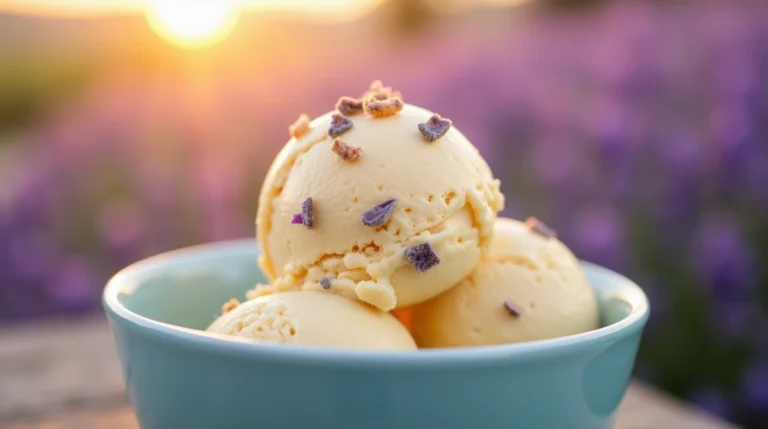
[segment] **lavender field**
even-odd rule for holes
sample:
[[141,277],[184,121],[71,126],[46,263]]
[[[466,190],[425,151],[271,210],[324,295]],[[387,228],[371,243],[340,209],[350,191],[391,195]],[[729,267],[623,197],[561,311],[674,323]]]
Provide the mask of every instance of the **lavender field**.
[[255,235],[253,222],[262,175],[288,136],[287,127],[300,112],[314,116],[331,109],[339,94],[358,95],[374,78],[400,89],[406,101],[425,106],[449,118],[476,144],[503,182],[508,217],[537,216],[553,226],[579,257],[622,271],[642,286],[652,299],[652,314],[638,364],[638,375],[748,428],[768,428],[768,164],[768,4],[754,2],[670,4],[618,2],[587,10],[537,9],[434,18],[421,31],[374,34],[358,22],[325,34],[295,36],[305,45],[257,55],[257,64],[223,67],[213,58],[190,60],[181,70],[150,75],[112,74],[94,81],[78,95],[54,106],[0,150],[0,324],[100,311],[99,294],[106,279],[118,269],[141,258],[186,245]]

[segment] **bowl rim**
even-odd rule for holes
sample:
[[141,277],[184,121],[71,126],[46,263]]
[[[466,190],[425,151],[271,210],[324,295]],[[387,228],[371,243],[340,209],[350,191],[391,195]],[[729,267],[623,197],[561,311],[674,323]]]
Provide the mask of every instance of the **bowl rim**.
[[207,332],[156,321],[140,315],[126,308],[118,299],[118,295],[129,288],[131,279],[145,277],[155,271],[163,270],[176,265],[186,265],[200,259],[224,258],[233,254],[259,252],[254,239],[237,239],[186,247],[162,253],[136,262],[116,273],[107,283],[104,289],[102,299],[112,330],[114,322],[132,331],[161,341],[207,353],[220,354],[243,358],[285,362],[297,362],[336,366],[390,367],[394,364],[410,366],[417,368],[429,368],[437,362],[451,364],[505,363],[516,360],[533,360],[565,354],[572,354],[600,348],[601,345],[609,345],[642,330],[649,316],[649,303],[645,294],[639,286],[625,277],[611,270],[586,261],[580,261],[584,269],[592,274],[603,277],[608,281],[622,283],[620,297],[632,307],[630,313],[618,322],[587,332],[555,338],[522,343],[458,348],[442,348],[396,351],[355,350],[294,345],[288,346],[273,344],[255,343],[246,339]]

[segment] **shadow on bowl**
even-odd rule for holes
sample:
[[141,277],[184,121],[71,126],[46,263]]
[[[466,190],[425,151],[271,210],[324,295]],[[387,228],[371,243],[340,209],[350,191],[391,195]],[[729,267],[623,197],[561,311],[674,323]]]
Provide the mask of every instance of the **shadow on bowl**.
[[246,291],[265,279],[257,265],[258,250],[252,239],[199,246],[159,255],[124,269],[109,282],[104,293],[104,303],[116,342],[131,402],[143,429],[187,428],[236,428],[247,427],[335,429],[422,428],[432,424],[444,428],[610,428],[626,387],[649,310],[647,300],[640,288],[622,276],[589,263],[582,263],[600,303],[602,328],[578,335],[519,344],[458,349],[435,349],[406,352],[373,352],[255,344],[246,340],[202,332],[219,314],[221,304],[233,297],[242,299]]

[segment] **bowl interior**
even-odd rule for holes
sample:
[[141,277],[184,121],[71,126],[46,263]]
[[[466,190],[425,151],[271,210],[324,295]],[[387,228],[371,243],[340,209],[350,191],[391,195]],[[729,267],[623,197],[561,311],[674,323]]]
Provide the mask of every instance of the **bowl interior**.
[[221,305],[233,297],[243,302],[246,292],[256,285],[267,281],[257,264],[258,250],[253,240],[239,241],[194,247],[163,254],[141,262],[119,273],[110,284],[119,281],[120,287],[115,291],[118,302],[130,311],[152,320],[194,329],[206,329],[221,313]]
[[[119,273],[109,284],[105,293],[108,303],[112,297],[127,310],[152,320],[193,329],[205,329],[221,312],[221,304],[233,298],[243,301],[246,291],[267,280],[256,264],[259,251],[254,241],[249,239],[195,247],[163,254],[138,263]],[[584,262],[583,267],[598,299],[602,327],[617,323],[644,305],[645,299],[638,287],[623,277],[599,266]]]

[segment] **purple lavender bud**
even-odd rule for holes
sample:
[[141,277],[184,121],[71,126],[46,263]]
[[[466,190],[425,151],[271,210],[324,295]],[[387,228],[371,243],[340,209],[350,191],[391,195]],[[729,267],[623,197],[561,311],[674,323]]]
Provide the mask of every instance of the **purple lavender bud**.
[[709,322],[712,327],[710,331],[713,335],[717,334],[719,339],[733,340],[734,339],[742,339],[750,335],[750,328],[755,325],[757,320],[756,313],[759,314],[759,308],[750,300],[723,299],[712,303],[709,311],[711,316]]
[[518,307],[514,305],[511,301],[507,300],[505,301],[504,302],[504,307],[509,314],[516,318],[520,317],[522,314],[522,310]]
[[302,224],[304,223],[302,214],[301,213],[297,213],[293,215],[291,220],[291,224]]
[[687,398],[698,407],[720,417],[727,418],[729,414],[730,406],[726,398],[721,391],[713,387],[707,387],[697,389]]
[[327,277],[323,277],[320,281],[320,283],[323,289],[328,290],[331,288],[331,281]]
[[60,272],[56,274],[55,279],[47,284],[47,290],[56,301],[59,306],[72,310],[76,309],[85,310],[92,306],[96,298],[97,282],[92,268],[83,258],[70,258],[63,263]]
[[752,298],[756,279],[754,272],[755,259],[751,249],[745,241],[741,227],[735,219],[711,215],[703,218],[695,229],[692,241],[694,248],[692,255],[693,266],[702,277],[702,281],[712,295],[719,300],[728,301],[739,301]]
[[396,199],[390,199],[378,205],[363,213],[361,221],[365,226],[376,227],[384,225],[390,219],[392,212],[396,206]]
[[424,137],[427,142],[432,142],[440,138],[445,135],[452,125],[452,121],[446,118],[442,118],[439,114],[434,114],[427,122],[418,124],[418,129]]
[[757,410],[764,410],[768,409],[768,360],[758,361],[753,364],[746,370],[742,380],[742,389],[747,399],[749,406]]
[[301,213],[303,224],[309,229],[314,229],[313,199],[309,197],[303,201],[301,205]]
[[342,134],[349,130],[353,127],[352,121],[340,114],[333,114],[330,126],[329,125],[328,135],[333,138],[337,137]]
[[581,208],[574,213],[569,223],[572,233],[574,252],[582,258],[613,268],[622,268],[626,258],[626,251],[625,228],[622,216],[613,205],[599,203],[592,203]]
[[405,251],[405,256],[409,263],[419,272],[423,273],[440,263],[440,260],[432,247],[429,243],[421,243],[416,245],[408,247]]

